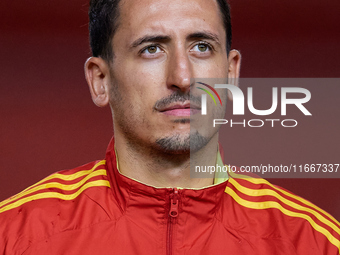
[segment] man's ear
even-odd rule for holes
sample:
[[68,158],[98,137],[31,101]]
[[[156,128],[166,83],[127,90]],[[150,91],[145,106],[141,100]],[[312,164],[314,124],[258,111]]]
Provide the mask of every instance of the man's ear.
[[109,93],[110,77],[109,66],[106,61],[101,58],[95,57],[90,57],[85,64],[85,76],[89,87],[93,102],[98,106],[101,107],[108,105],[109,101]]
[[[228,57],[228,64],[229,62],[228,71],[228,84],[232,84],[238,87],[239,85],[239,80],[241,61],[241,55],[239,51],[235,50],[231,50]],[[229,89],[228,92],[228,100],[231,100],[232,102],[232,94]]]

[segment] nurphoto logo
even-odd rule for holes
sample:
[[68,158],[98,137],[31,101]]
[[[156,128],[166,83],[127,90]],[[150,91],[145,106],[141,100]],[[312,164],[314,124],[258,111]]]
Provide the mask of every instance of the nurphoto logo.
[[[281,96],[280,99],[281,116],[287,116],[287,105],[294,105],[306,116],[313,116],[304,105],[311,100],[311,95],[310,91],[304,88],[296,87],[282,87],[280,92]],[[220,97],[215,89],[228,89],[232,96],[233,115],[245,115],[245,97],[243,91],[237,86],[230,84],[215,84],[214,88],[206,83],[198,82],[198,83],[207,87],[216,95],[222,107],[222,102]],[[294,119],[286,119],[282,120],[278,119],[253,119],[246,121],[244,118],[243,122],[233,122],[233,120],[219,119],[213,119],[213,127],[230,123],[231,127],[238,125],[247,126],[246,123],[250,127],[260,127],[264,126],[266,122],[270,122],[272,127],[274,127],[276,122],[280,122],[283,127],[296,127],[299,123]],[[247,87],[247,102],[248,110],[253,114],[259,116],[267,116],[273,114],[277,109],[279,104],[278,87],[272,87],[272,106],[268,109],[255,109],[253,102],[253,87]],[[201,115],[207,115],[207,94],[201,94]],[[211,92],[206,89],[200,87],[196,87],[207,93],[213,100],[216,106],[217,104],[215,99]],[[302,98],[289,98],[288,95],[292,93],[302,95]]]

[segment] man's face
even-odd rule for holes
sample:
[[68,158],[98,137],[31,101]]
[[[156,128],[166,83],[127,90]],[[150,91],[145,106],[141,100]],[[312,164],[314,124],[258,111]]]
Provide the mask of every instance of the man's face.
[[[192,88],[192,78],[220,78],[228,76],[228,59],[226,49],[226,34],[218,5],[214,0],[140,0],[122,0],[120,7],[120,15],[118,28],[113,38],[113,46],[114,58],[111,65],[111,83],[110,104],[114,113],[114,122],[115,132],[124,135],[128,142],[135,144],[145,145],[177,153],[188,151],[190,128],[190,114],[200,114],[200,103],[192,100],[190,109],[189,93]],[[211,131],[210,133],[198,135],[198,139],[209,140],[215,135],[217,131]]]

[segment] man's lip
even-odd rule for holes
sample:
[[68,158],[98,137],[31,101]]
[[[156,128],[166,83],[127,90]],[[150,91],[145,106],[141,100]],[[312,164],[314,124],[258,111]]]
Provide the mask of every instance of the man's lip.
[[201,111],[200,110],[191,108],[174,108],[161,112],[161,113],[166,115],[169,116],[186,117],[191,117],[189,116],[197,114]]
[[192,104],[189,103],[181,104],[176,103],[161,109],[157,109],[158,111],[163,112],[170,111],[178,109],[188,109],[197,110],[201,110],[201,108],[199,106]]

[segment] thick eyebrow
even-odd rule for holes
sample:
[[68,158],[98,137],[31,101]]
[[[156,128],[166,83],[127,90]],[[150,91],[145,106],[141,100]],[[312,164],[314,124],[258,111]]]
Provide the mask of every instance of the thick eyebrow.
[[[135,48],[144,43],[153,42],[161,42],[170,41],[171,39],[171,37],[170,36],[160,35],[149,35],[151,36],[146,36],[139,38],[131,43],[130,48]],[[200,39],[206,39],[214,41],[219,44],[221,44],[217,35],[213,33],[204,31],[205,32],[196,32],[191,34],[187,36],[187,40]]]
[[196,32],[191,34],[187,36],[187,39],[191,40],[194,39],[206,39],[214,41],[219,44],[220,44],[220,41],[217,35],[213,33],[205,31],[203,32]]
[[130,46],[130,48],[134,48],[144,43],[153,42],[160,42],[169,41],[171,38],[168,36],[159,35],[156,35],[152,36],[145,36],[138,39],[133,42]]

